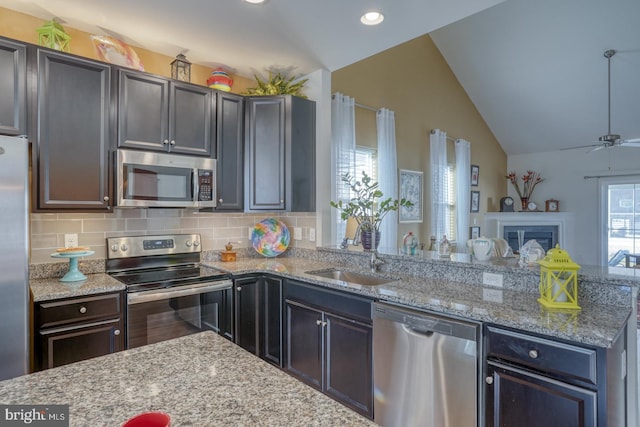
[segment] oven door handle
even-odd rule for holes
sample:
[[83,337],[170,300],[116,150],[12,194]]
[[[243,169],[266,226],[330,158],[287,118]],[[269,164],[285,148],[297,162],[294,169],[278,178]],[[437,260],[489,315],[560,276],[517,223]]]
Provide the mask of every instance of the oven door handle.
[[223,281],[208,282],[191,285],[186,285],[174,288],[159,290],[153,290],[127,294],[127,304],[130,305],[143,303],[173,298],[200,294],[210,292],[228,289],[232,289],[232,281],[228,280]]

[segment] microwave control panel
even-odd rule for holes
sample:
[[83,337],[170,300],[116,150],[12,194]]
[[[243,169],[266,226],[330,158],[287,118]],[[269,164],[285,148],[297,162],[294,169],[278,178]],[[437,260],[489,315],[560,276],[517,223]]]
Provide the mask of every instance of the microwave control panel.
[[213,200],[213,171],[209,170],[204,170],[200,169],[198,172],[198,180],[199,188],[198,197],[198,201],[209,201]]

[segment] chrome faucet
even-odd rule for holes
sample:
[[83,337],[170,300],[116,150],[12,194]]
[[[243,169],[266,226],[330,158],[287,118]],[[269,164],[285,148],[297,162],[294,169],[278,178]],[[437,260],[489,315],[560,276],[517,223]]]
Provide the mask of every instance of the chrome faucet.
[[360,244],[361,240],[361,234],[363,225],[368,225],[371,230],[371,245],[372,243],[371,255],[369,263],[370,270],[377,273],[380,267],[384,262],[378,255],[376,245],[376,234],[373,225],[369,220],[365,219],[358,226],[355,233],[354,240],[354,245]]

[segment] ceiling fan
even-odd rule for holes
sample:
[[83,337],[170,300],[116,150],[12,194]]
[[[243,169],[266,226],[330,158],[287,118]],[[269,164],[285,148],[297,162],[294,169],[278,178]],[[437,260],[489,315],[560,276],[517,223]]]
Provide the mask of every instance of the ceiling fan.
[[636,147],[640,148],[640,138],[624,139],[618,134],[611,133],[611,74],[610,70],[611,66],[611,58],[615,55],[616,51],[612,49],[604,51],[604,57],[607,58],[608,66],[608,129],[607,134],[603,135],[598,138],[599,143],[573,147],[562,149],[565,150],[594,147],[589,152],[597,151],[604,148],[608,148],[617,146]]

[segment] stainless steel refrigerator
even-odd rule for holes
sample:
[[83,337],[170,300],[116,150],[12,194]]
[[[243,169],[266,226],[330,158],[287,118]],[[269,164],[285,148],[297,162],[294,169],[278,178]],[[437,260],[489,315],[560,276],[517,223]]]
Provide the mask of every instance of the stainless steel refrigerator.
[[28,280],[29,253],[28,148],[28,143],[26,139],[15,137],[0,136],[0,380],[7,379],[26,374],[29,370],[30,326],[30,296]]

